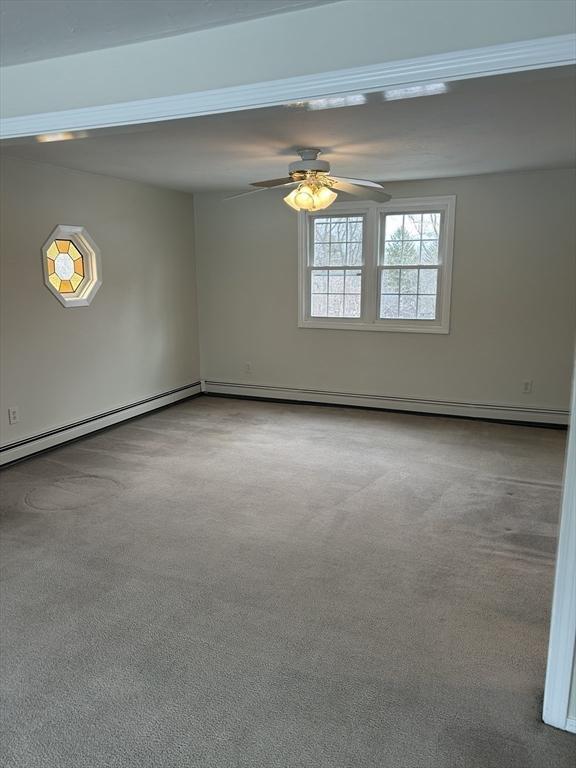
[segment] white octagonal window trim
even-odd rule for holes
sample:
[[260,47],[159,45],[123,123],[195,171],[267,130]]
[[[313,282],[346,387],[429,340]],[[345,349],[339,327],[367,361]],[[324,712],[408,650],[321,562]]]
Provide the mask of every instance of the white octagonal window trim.
[[101,258],[99,249],[85,228],[78,226],[58,225],[53,231],[42,247],[42,260],[45,285],[64,307],[77,307],[89,305],[101,284]]

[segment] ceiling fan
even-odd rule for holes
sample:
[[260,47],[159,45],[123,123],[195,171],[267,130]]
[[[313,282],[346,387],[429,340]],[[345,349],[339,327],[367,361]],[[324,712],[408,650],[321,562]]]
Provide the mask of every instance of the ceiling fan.
[[391,196],[385,192],[381,183],[368,180],[334,176],[330,174],[330,164],[318,158],[322,150],[315,148],[304,148],[296,150],[301,159],[290,164],[287,177],[256,182],[250,184],[257,189],[231,197],[235,198],[275,188],[293,189],[283,200],[296,211],[315,211],[327,208],[336,200],[338,192],[344,192],[365,199],[381,202],[387,202]]

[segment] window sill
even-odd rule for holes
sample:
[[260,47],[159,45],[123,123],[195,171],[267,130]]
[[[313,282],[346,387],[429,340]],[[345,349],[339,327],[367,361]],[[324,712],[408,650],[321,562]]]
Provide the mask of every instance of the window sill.
[[424,321],[380,321],[372,323],[368,323],[359,321],[349,321],[336,319],[333,321],[321,319],[307,319],[299,321],[298,327],[303,328],[319,329],[340,330],[370,331],[389,332],[429,333],[440,334],[449,334],[449,327],[436,322]]

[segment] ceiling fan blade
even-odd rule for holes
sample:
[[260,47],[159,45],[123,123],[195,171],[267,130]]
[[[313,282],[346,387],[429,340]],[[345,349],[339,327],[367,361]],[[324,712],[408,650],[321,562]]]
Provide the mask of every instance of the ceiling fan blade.
[[294,182],[290,179],[289,183],[285,184],[278,185],[274,187],[261,187],[241,193],[225,197],[224,200],[225,201],[238,198],[255,194],[261,192],[269,191],[273,189],[296,187],[299,182]]
[[291,177],[285,177],[281,178],[268,180],[256,182],[251,183],[251,186],[267,188],[270,188],[279,186],[283,186],[294,181]]
[[226,201],[234,199],[239,198],[257,193],[266,191],[265,187],[244,192],[232,195],[223,198],[224,201]]
[[386,202],[391,199],[391,195],[385,192],[381,185],[369,183],[369,185],[358,183],[353,183],[349,180],[337,177],[330,177],[334,180],[333,189],[347,193],[363,199],[372,200],[378,202]]
[[348,177],[340,177],[330,174],[330,178],[340,181],[355,185],[374,188],[379,190],[383,190],[383,186],[381,183],[372,181],[371,180],[350,178]]

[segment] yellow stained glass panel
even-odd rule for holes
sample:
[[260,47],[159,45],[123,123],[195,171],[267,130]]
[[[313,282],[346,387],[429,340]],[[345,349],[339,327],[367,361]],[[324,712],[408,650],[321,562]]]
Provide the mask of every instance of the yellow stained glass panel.
[[61,293],[69,293],[73,292],[73,288],[70,280],[62,280],[60,284],[60,288],[59,289]]
[[48,257],[47,262],[48,274],[50,275],[54,273],[55,271],[55,267],[54,260]]
[[56,244],[58,248],[58,251],[62,253],[67,253],[71,244],[70,241],[66,240],[56,240]]
[[74,269],[76,273],[82,276],[84,276],[84,271],[83,260],[81,256],[79,259],[75,259],[74,262]]
[[73,242],[70,241],[69,248],[68,252],[73,260],[75,260],[82,257],[81,253],[80,253],[76,247]]
[[52,285],[58,290],[60,290],[61,279],[60,279],[56,273],[54,273],[49,276],[49,280]]
[[58,248],[55,241],[53,241],[49,247],[47,251],[47,255],[48,257],[53,259],[57,256],[58,252]]
[[76,290],[83,279],[83,276],[79,274],[75,273],[73,273],[75,274],[71,277],[70,282],[73,288],[73,290]]

